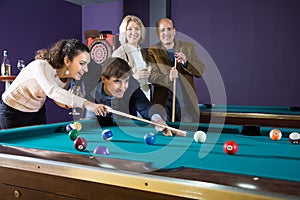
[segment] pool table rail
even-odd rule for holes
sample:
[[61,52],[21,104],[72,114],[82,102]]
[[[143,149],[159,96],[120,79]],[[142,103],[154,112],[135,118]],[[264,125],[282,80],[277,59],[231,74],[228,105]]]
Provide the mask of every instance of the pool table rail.
[[254,125],[282,127],[289,127],[300,128],[300,115],[285,115],[279,114],[257,113],[247,113],[225,112],[214,112],[200,111],[200,123],[210,123],[214,118],[214,121],[222,121],[226,124],[231,124],[242,125],[246,124],[250,125]]
[[[119,159],[105,158],[99,158],[105,160],[106,164],[100,165],[88,156],[51,151],[33,149],[20,147],[6,146],[1,145],[0,148],[0,170],[1,174],[6,174],[13,169],[18,170],[21,174],[29,172],[39,176],[40,174],[45,175],[50,178],[59,177],[87,182],[96,184],[94,190],[98,187],[97,184],[113,186],[146,192],[148,196],[154,195],[153,199],[156,199],[158,194],[161,195],[160,199],[167,199],[171,197],[182,199],[247,199],[252,200],[297,199],[300,195],[299,189],[300,184],[296,182],[281,180],[277,180],[260,177],[255,177],[205,170],[186,168],[180,168],[172,170],[154,170],[145,165],[146,169],[134,172],[134,165],[139,165],[138,170],[142,166],[143,168],[143,163],[136,163],[130,166],[130,161],[124,161]],[[11,183],[7,176],[2,176],[0,179],[2,184],[16,184],[20,187],[25,187],[30,189],[34,189],[36,183],[24,184],[22,176],[18,175],[19,182]],[[88,199],[84,191],[87,188],[77,188],[81,192],[75,191],[59,191],[59,195],[70,195],[73,197]],[[43,186],[41,187],[48,190],[60,190],[54,186]],[[129,168],[120,168],[122,162],[129,165]],[[254,187],[251,189],[247,189],[243,188],[242,184]],[[110,165],[112,166],[119,162],[118,167],[105,168]],[[66,184],[73,184],[70,180]]]

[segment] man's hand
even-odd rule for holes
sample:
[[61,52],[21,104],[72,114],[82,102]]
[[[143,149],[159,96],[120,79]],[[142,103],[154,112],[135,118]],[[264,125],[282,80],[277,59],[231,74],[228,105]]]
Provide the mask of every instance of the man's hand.
[[[159,131],[164,132],[162,133],[166,136],[173,136],[174,133],[174,135],[183,136],[183,137],[187,135],[186,134],[185,132],[176,131],[172,131],[166,127],[166,128],[159,126],[155,126],[156,131]],[[159,118],[154,121],[159,124],[165,125],[167,126],[166,122],[163,120]]]
[[178,70],[174,67],[172,67],[172,69],[170,71],[169,77],[170,81],[175,81],[173,80],[178,78]]
[[181,52],[176,52],[175,55],[176,60],[180,63],[183,64],[185,64],[187,61],[185,54]]

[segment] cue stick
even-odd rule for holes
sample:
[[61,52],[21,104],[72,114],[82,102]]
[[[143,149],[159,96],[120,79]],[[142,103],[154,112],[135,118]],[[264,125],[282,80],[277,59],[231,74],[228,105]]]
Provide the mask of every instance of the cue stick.
[[[176,79],[174,79],[173,82],[173,92],[172,107],[172,120],[170,121],[174,122],[175,120],[175,110],[176,96]],[[176,70],[177,61],[175,56],[175,62],[174,67]]]
[[[178,133],[180,133],[175,135],[186,136],[186,131],[184,131],[171,127],[167,125],[161,124],[154,122],[153,122],[149,120],[137,117],[133,115],[132,115],[119,111],[109,108],[108,111],[108,112],[112,112],[111,113],[126,117],[137,120],[151,124],[157,126],[167,129],[174,131]],[[106,108],[108,108],[107,106]]]

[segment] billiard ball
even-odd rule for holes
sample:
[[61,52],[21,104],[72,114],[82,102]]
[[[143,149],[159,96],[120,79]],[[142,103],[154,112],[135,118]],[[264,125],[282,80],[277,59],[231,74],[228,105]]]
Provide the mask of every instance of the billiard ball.
[[300,144],[300,134],[297,132],[293,132],[289,134],[289,141],[293,144]]
[[71,123],[66,126],[66,131],[69,132],[70,132],[70,131],[75,129],[75,127],[73,123]]
[[232,155],[236,153],[237,153],[238,149],[238,144],[235,142],[231,140],[229,140],[225,142],[223,148],[225,153],[230,154],[228,155]]
[[200,131],[196,131],[194,134],[194,140],[195,142],[204,143],[205,142],[207,137],[205,133],[206,132]]
[[74,122],[73,125],[77,131],[80,131],[82,128],[82,124],[79,122]]
[[156,135],[153,133],[146,133],[144,136],[144,140],[146,144],[150,145],[154,144],[156,139]]
[[105,129],[107,130],[103,130],[102,132],[102,136],[104,140],[111,140],[113,138],[113,134],[111,130]]
[[86,149],[87,145],[88,144],[86,139],[82,137],[77,137],[74,142],[74,145],[75,149],[79,150],[80,151],[84,151]]
[[103,146],[98,146],[94,149],[93,153],[95,154],[108,155],[109,155],[109,151],[107,147]]
[[79,132],[75,129],[74,129],[70,131],[68,135],[69,135],[69,138],[73,141],[79,136]]
[[280,140],[282,136],[282,135],[281,131],[277,129],[274,129],[270,131],[269,136],[272,140]]

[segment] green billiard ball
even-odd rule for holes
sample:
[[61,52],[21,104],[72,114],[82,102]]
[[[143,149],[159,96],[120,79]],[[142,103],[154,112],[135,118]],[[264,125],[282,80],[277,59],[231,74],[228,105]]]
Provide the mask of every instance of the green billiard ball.
[[79,132],[75,129],[74,129],[70,131],[69,134],[69,138],[73,141],[79,136]]

